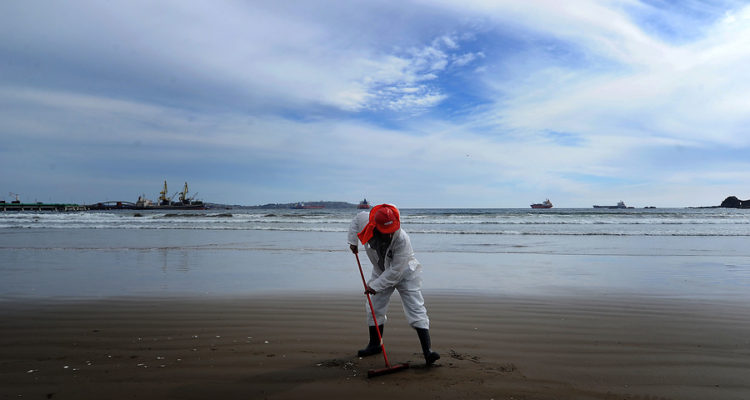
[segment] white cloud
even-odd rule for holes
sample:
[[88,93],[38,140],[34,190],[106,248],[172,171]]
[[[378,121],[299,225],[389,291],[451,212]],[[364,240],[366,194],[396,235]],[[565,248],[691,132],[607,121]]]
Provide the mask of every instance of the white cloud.
[[[613,59],[618,63],[604,70],[595,65],[551,66],[548,59],[533,59],[510,80],[488,81],[486,85],[505,94],[492,113],[503,126],[514,131],[534,132],[547,129],[574,132],[585,136],[618,135],[645,137],[666,137],[693,142],[707,142],[730,146],[748,146],[750,142],[741,128],[750,122],[750,103],[744,100],[750,87],[750,81],[741,66],[750,64],[750,28],[745,24],[737,24],[728,19],[718,22],[699,40],[690,43],[669,45],[649,36],[615,9],[602,10],[600,5],[591,3],[589,7],[578,5],[578,11],[554,6],[534,19],[518,7],[481,4],[491,9],[501,9],[526,16],[520,20],[530,29],[547,31],[601,59]],[[550,27],[544,23],[553,11],[557,13],[557,22]],[[576,26],[577,34],[568,33],[563,26]],[[750,14],[749,7],[737,12],[741,17]],[[602,45],[603,41],[617,46],[617,51]]]
[[467,53],[460,55],[454,56],[452,63],[455,66],[462,67],[469,64],[478,58],[483,57],[483,53],[479,52],[477,53]]
[[[291,162],[306,177],[335,176],[348,185],[370,176],[381,180],[398,173],[399,181],[390,196],[408,196],[409,205],[426,206],[439,199],[449,205],[513,206],[555,193],[581,202],[604,189],[646,198],[649,190],[659,192],[662,186],[687,191],[691,183],[716,188],[731,181],[750,184],[743,175],[725,171],[746,170],[747,164],[736,157],[725,162],[694,160],[695,168],[671,167],[660,158],[675,157],[674,149],[716,152],[750,146],[744,130],[750,121],[749,82],[742,66],[750,64],[750,7],[737,9],[691,36],[671,41],[638,24],[632,12],[654,12],[639,1],[550,1],[442,1],[418,2],[304,3],[253,2],[187,3],[182,1],[117,3],[79,2],[76,7],[57,3],[34,9],[3,4],[0,22],[0,44],[8,71],[20,65],[14,77],[0,80],[0,100],[4,139],[12,138],[18,155],[36,160],[60,156],[50,146],[60,146],[84,163],[97,157],[124,163],[133,161],[117,152],[103,153],[102,148],[123,148],[137,142],[143,159],[158,153],[171,163],[198,158],[204,164],[247,166],[251,161],[277,172]],[[467,192],[483,193],[501,201],[479,204],[463,198]],[[365,110],[386,116],[385,121],[361,121]],[[434,189],[413,193],[438,175],[441,179]],[[461,68],[466,73],[467,88],[453,79]],[[277,184],[279,193],[291,191],[282,180]],[[482,105],[460,104],[464,95]],[[548,133],[558,132],[571,141],[557,140]],[[388,151],[373,152],[372,147],[384,144]],[[26,58],[39,65],[24,70]],[[443,104],[460,109],[440,113]],[[618,185],[607,187],[608,179],[618,180]],[[159,159],[148,166],[164,166]]]

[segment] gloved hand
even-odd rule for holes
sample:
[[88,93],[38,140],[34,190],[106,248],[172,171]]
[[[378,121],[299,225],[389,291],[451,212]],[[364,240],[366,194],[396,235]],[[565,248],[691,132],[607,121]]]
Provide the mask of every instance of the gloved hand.
[[378,293],[377,292],[367,285],[366,287],[365,294],[370,294],[374,295]]
[[352,253],[357,254],[358,252],[358,246],[353,244],[350,244],[350,251],[351,249]]

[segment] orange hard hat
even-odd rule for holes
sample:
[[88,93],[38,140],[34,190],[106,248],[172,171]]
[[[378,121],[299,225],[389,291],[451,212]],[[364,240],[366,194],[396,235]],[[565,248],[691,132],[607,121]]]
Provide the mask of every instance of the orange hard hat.
[[357,235],[363,245],[366,243],[372,238],[374,229],[377,228],[382,234],[390,234],[400,230],[400,215],[398,210],[394,205],[388,204],[383,204],[372,207],[369,216],[369,221],[365,228]]

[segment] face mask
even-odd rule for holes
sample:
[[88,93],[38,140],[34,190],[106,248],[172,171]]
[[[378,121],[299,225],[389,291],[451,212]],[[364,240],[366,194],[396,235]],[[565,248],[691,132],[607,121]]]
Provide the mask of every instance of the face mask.
[[368,241],[369,246],[377,252],[379,257],[378,264],[381,269],[384,268],[384,264],[386,255],[386,251],[390,245],[392,238],[393,234],[382,234],[376,227],[373,232],[373,236],[369,242]]

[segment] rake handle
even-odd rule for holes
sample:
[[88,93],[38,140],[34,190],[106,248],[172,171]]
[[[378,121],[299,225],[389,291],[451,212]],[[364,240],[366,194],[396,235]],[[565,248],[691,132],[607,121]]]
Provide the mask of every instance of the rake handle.
[[367,291],[368,287],[364,276],[360,261],[358,255],[358,253],[354,253],[356,258],[365,291],[365,294],[367,297],[373,319],[380,343],[386,367],[391,368],[390,364],[388,360],[385,348],[382,337],[376,317],[370,295]]

